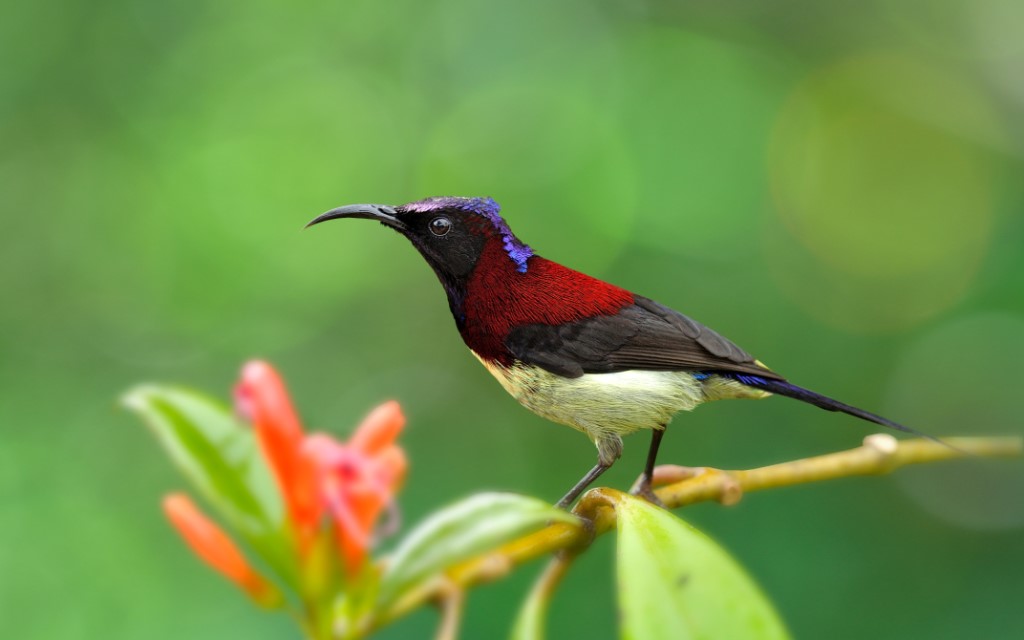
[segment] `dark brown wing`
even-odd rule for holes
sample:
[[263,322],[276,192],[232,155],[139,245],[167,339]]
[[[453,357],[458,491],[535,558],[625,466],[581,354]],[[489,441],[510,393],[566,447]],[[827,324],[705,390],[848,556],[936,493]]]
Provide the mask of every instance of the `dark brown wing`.
[[781,376],[757,364],[753,357],[725,338],[690,318],[649,299],[636,296],[634,304],[626,307],[614,316],[601,316],[556,326],[537,324],[519,327],[510,332],[504,344],[514,358],[566,377],[578,377],[586,373],[609,373],[633,369],[652,370],[729,371],[782,380]]

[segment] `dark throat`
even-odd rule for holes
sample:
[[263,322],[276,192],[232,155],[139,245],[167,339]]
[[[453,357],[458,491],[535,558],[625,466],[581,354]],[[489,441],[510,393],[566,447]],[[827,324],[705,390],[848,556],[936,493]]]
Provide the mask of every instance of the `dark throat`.
[[451,313],[460,332],[464,329],[466,320],[465,311],[466,285],[466,279],[452,276],[439,270],[435,270],[440,281],[446,293]]

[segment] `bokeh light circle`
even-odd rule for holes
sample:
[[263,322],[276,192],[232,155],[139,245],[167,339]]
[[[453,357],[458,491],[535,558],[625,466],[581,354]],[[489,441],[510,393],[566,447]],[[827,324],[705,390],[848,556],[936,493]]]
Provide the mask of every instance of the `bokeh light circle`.
[[[903,353],[888,385],[886,415],[938,436],[1024,435],[1024,410],[1020,402],[1020,391],[1024,386],[1024,317],[1010,314],[980,313],[948,322],[932,330]],[[901,470],[898,479],[900,486],[923,508],[946,521],[971,529],[995,530],[1024,527],[1024,467],[1019,460],[964,460],[941,466],[923,466]]]
[[962,265],[955,262],[943,263],[924,273],[865,276],[854,276],[823,262],[782,227],[769,224],[762,230],[762,246],[768,273],[780,291],[793,301],[809,316],[830,327],[851,333],[892,333],[917,326],[957,304],[969,291],[978,271],[978,264]]
[[[835,326],[856,330],[896,329],[920,322],[955,303],[966,292],[988,248],[993,229],[998,166],[988,150],[971,135],[986,131],[985,139],[998,129],[998,123],[987,101],[967,81],[910,57],[878,54],[851,58],[817,71],[797,87],[778,116],[769,151],[772,191],[777,219],[811,260],[790,256],[794,249],[776,234],[767,240],[783,289],[794,293],[798,301]],[[861,313],[863,297],[848,303],[843,298],[859,291],[868,296],[877,288],[881,302],[906,296],[910,304],[889,314]],[[794,274],[792,262],[804,262]]]
[[[1024,105],[1024,75],[1020,72],[1024,61],[1024,4],[1017,0],[975,0],[965,5],[969,13],[967,23],[970,27],[970,38],[973,46],[982,56],[983,71],[1004,94],[1015,102],[1018,108]],[[1018,125],[1017,135],[1000,139],[1001,143],[1012,146],[1018,155],[1024,154],[1024,142]]]
[[[200,334],[205,343],[252,350],[256,344],[267,353],[303,342],[334,323],[339,301],[379,285],[386,269],[368,269],[353,277],[358,265],[373,264],[381,248],[395,239],[364,225],[345,238],[335,226],[303,232],[302,225],[328,208],[356,201],[397,199],[401,190],[393,178],[403,173],[403,158],[391,152],[400,144],[400,103],[389,94],[389,87],[297,55],[257,69],[211,90],[210,105],[178,135],[170,135],[159,155],[159,182],[143,203],[177,257],[171,284],[161,291],[178,289],[173,305],[186,301],[190,334]],[[294,317],[302,317],[302,331],[296,331]],[[179,123],[171,121],[164,126],[175,132]],[[292,314],[276,312],[285,305]],[[350,236],[365,233],[357,243]]]
[[968,119],[996,126],[990,108],[974,90],[956,77],[909,58],[882,55],[853,58],[815,73],[797,88],[779,116],[771,150],[772,183],[779,219],[820,259],[852,274],[895,274],[927,270],[938,263],[953,260],[971,262],[984,250],[992,227],[992,165],[983,150],[944,127],[947,122]]
[[763,209],[767,184],[763,159],[772,124],[792,73],[770,48],[670,27],[637,30],[624,40],[624,87],[627,98],[619,107],[622,121],[629,123],[628,141],[638,169],[639,244],[703,259],[730,259],[756,248],[756,236],[748,231]]

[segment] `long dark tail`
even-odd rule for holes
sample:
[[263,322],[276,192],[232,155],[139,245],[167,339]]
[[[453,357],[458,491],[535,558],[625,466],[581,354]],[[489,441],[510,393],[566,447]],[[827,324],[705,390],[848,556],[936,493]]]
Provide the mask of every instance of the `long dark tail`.
[[928,439],[948,447],[956,448],[933,436],[892,421],[888,419],[784,381],[764,378],[757,376],[733,373],[723,374],[747,386],[808,403],[826,410],[841,412],[854,416],[863,420]]

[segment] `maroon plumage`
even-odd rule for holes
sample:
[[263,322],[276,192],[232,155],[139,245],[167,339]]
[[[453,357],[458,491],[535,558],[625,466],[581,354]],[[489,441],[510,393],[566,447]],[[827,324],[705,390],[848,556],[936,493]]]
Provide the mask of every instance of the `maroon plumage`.
[[499,238],[495,237],[488,240],[467,283],[463,305],[464,321],[460,331],[466,343],[482,358],[508,365],[513,357],[504,342],[513,330],[524,325],[540,324],[554,326],[571,323],[595,316],[611,316],[634,302],[634,295],[626,290],[573,270],[535,255],[529,258],[527,271],[519,272],[506,253]]

